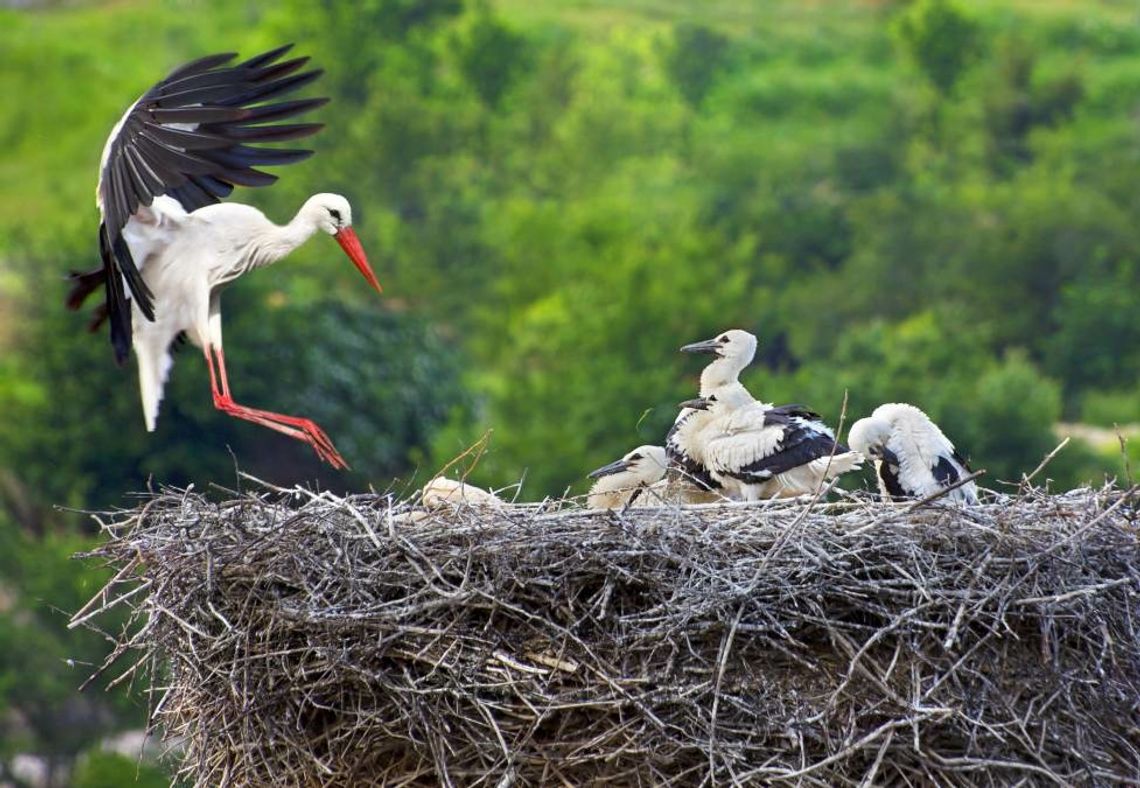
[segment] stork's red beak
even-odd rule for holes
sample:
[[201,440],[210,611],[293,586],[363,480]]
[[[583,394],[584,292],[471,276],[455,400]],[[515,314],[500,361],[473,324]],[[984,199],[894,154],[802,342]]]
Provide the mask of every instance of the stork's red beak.
[[369,264],[362,246],[354,230],[350,227],[344,227],[333,236],[363,276],[378,292],[382,292],[382,288]]

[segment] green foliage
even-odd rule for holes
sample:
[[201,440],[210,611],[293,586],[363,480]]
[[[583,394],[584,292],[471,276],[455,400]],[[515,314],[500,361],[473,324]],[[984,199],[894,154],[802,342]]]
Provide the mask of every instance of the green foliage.
[[1071,119],[1084,94],[1084,84],[1075,72],[1064,73],[1041,84],[1035,84],[1034,77],[1037,58],[1037,52],[1020,38],[1006,41],[997,55],[999,62],[997,82],[984,96],[986,126],[990,135],[988,142],[991,165],[997,172],[1007,173],[1014,171],[1018,165],[1033,160],[1029,134],[1037,127],[1054,125]]
[[165,788],[170,785],[170,780],[164,772],[148,764],[140,764],[135,760],[117,754],[96,751],[87,753],[77,762],[70,784],[74,788],[128,788],[132,785],[136,788]]
[[1101,390],[1093,390],[1086,393],[1082,399],[1079,415],[1082,422],[1108,427],[1116,425],[1140,423],[1140,377],[1132,384],[1121,389]]
[[719,73],[726,65],[730,42],[725,35],[699,24],[683,23],[675,28],[673,42],[666,55],[665,64],[667,72],[686,101],[693,106],[698,106],[712,87]]
[[18,530],[0,509],[0,719],[0,759],[28,749],[52,759],[67,758],[107,734],[115,725],[142,724],[142,711],[123,695],[77,694],[77,689],[104,657],[106,645],[103,639],[86,630],[68,630],[65,625],[70,612],[79,609],[107,579],[107,573],[93,568],[78,573],[73,554],[90,546],[89,538],[53,529],[38,535]]
[[898,32],[909,53],[934,87],[944,96],[951,95],[967,68],[981,53],[981,28],[978,22],[950,0],[919,0],[901,16],[898,25]]
[[477,16],[465,38],[461,39],[458,49],[458,65],[464,76],[484,104],[492,108],[497,107],[502,97],[526,62],[526,39],[484,10]]
[[1129,261],[1102,278],[1086,277],[1063,286],[1053,316],[1057,328],[1045,345],[1047,368],[1073,390],[1109,387],[1129,379],[1140,367],[1140,323],[1136,316],[1136,293],[1140,286],[1140,268]]
[[1043,378],[1023,353],[1009,353],[1001,364],[988,370],[977,382],[974,399],[969,403],[971,423],[963,435],[970,441],[972,458],[987,469],[991,480],[1017,481],[1021,474],[1030,472],[1057,443],[1049,428],[1060,417],[1061,405],[1060,387],[1054,382]]

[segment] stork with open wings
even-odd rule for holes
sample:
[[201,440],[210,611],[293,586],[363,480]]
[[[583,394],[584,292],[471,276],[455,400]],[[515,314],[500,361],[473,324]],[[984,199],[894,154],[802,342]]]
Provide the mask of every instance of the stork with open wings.
[[252,206],[219,202],[237,186],[267,186],[277,177],[255,168],[296,162],[311,155],[311,150],[262,147],[256,144],[305,138],[323,128],[317,123],[280,123],[327,103],[326,98],[279,99],[319,78],[321,70],[302,71],[309,58],[282,59],[290,44],[230,66],[234,53],[211,55],[179,67],[139,98],[116,124],[103,150],[96,203],[103,217],[98,236],[102,267],[74,276],[68,305],[76,310],[93,291],[104,286],[107,298],[93,325],[108,319],[116,360],[124,364],[133,345],[137,357],[144,414],[148,430],[154,429],[165,382],[172,365],[169,345],[182,333],[203,350],[209,370],[214,404],[219,410],[309,443],[322,459],[341,469],[348,466],[323,431],[311,420],[248,407],[235,402],[230,392],[222,346],[220,295],[223,286],[249,271],[278,261],[321,229],[334,237],[371,286],[381,290],[353,228],[349,201],[337,194],[316,194],[308,199],[289,223],[277,226]]

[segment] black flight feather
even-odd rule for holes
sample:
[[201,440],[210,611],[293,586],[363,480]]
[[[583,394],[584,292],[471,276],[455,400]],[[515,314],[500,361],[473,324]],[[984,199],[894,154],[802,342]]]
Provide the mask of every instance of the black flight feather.
[[122,360],[130,343],[130,306],[122,281],[146,318],[153,319],[153,300],[120,233],[132,215],[160,195],[172,196],[189,212],[227,197],[235,185],[264,186],[275,182],[276,176],[256,170],[255,166],[288,164],[311,155],[308,150],[279,150],[251,147],[251,143],[273,142],[307,137],[322,129],[322,124],[273,124],[324,105],[327,97],[263,103],[308,85],[322,74],[319,69],[298,73],[309,60],[305,57],[280,60],[293,46],[287,44],[230,66],[237,53],[221,53],[200,58],[178,67],[150,89],[126,113],[109,145],[98,188],[103,217],[99,237],[103,267],[98,275],[82,275],[74,284],[67,303],[74,308],[101,283],[107,287],[106,307],[117,357]]

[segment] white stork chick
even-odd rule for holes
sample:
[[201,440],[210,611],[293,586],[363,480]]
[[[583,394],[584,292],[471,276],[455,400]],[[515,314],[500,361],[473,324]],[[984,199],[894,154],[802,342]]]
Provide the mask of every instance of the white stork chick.
[[441,476],[431,479],[422,489],[420,495],[422,505],[428,509],[438,509],[447,507],[456,508],[463,505],[481,508],[497,508],[503,506],[505,502],[493,493],[472,485]]
[[588,476],[596,480],[588,493],[587,506],[593,509],[613,509],[632,504],[645,489],[662,481],[669,464],[664,447],[652,445],[643,445],[632,450],[620,459],[592,471]]
[[[887,403],[876,408],[870,416],[856,421],[849,431],[848,438],[852,447],[875,460],[879,489],[885,499],[921,499],[953,485],[971,472],[966,462],[938,426],[920,408],[904,403]],[[976,485],[972,480],[949,492],[946,497],[951,500],[976,505],[978,501]]]
[[681,406],[705,410],[712,420],[701,435],[703,456],[714,479],[729,492],[750,501],[815,493],[828,481],[861,465],[864,456],[836,442],[833,431],[822,422],[819,415],[800,405],[771,406],[754,400],[747,392],[731,387],[725,387],[708,396],[685,402]]
[[[753,360],[757,346],[756,336],[744,330],[730,329],[711,339],[686,345],[679,350],[689,353],[708,353],[716,356],[701,373],[699,394],[703,397],[729,386],[739,389],[737,395],[751,397],[739,382],[739,375]],[[712,477],[702,456],[703,442],[699,436],[711,420],[711,416],[704,411],[696,409],[682,409],[666,437],[666,450],[671,466],[677,474],[703,490],[715,490],[719,485]]]

